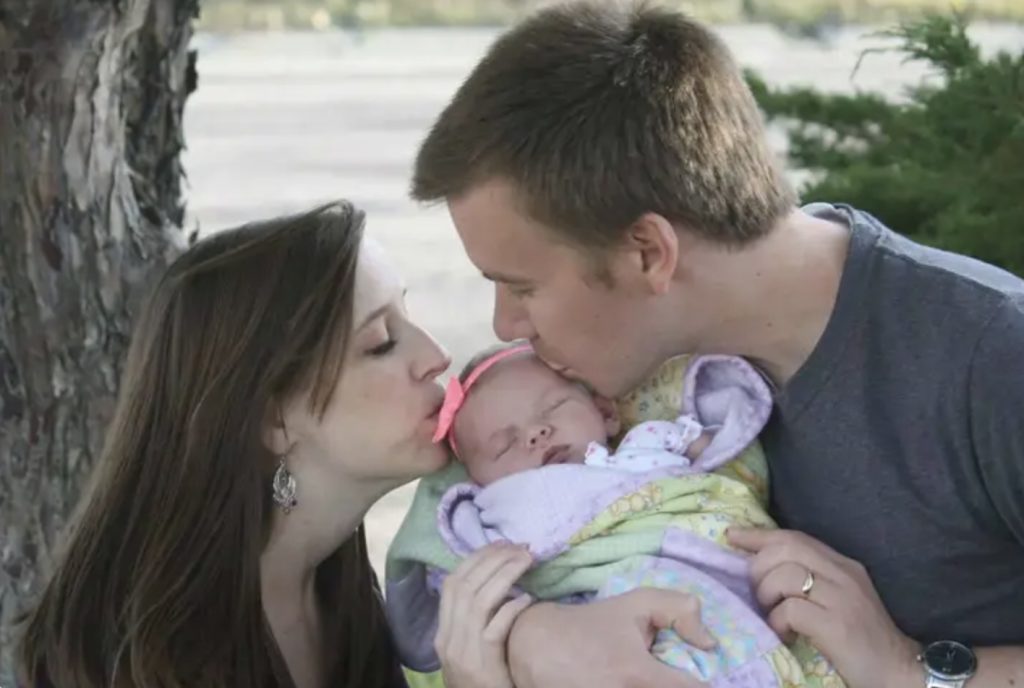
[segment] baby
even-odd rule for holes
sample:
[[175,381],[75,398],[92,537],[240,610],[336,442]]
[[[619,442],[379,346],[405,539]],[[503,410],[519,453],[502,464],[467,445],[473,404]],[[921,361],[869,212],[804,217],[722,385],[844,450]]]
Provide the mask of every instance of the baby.
[[435,440],[447,438],[455,456],[462,462],[472,480],[483,486],[519,472],[556,464],[582,464],[640,472],[675,466],[689,466],[708,445],[712,436],[692,415],[681,415],[675,422],[651,421],[638,425],[625,435],[614,454],[605,445],[620,429],[619,416],[613,401],[591,394],[585,387],[560,376],[538,359],[527,344],[482,353],[467,366],[459,380],[450,384]]
[[747,479],[767,473],[756,440],[771,411],[772,397],[761,375],[742,359],[729,356],[697,356],[687,363],[684,372],[658,378],[679,402],[670,413],[632,414],[640,418],[676,418],[637,422],[612,452],[607,442],[621,431],[617,405],[554,373],[525,345],[513,345],[480,354],[448,387],[434,441],[447,440],[459,463],[421,482],[407,518],[389,553],[386,605],[399,651],[406,665],[423,672],[437,669],[431,642],[437,622],[437,594],[445,576],[464,557],[491,543],[505,541],[527,546],[536,564],[517,584],[537,599],[576,603],[611,597],[642,586],[680,590],[701,599],[702,621],[719,643],[711,653],[691,647],[672,631],[660,632],[651,651],[661,660],[711,685],[735,688],[842,688],[842,681],[827,662],[803,639],[784,645],[766,623],[751,587],[747,557],[729,547],[724,534],[727,527],[772,527],[761,481]]

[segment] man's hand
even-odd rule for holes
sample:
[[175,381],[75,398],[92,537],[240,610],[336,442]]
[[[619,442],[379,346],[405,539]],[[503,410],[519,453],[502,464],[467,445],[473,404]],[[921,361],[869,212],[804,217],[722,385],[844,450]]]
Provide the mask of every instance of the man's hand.
[[850,688],[895,688],[923,685],[923,672],[916,659],[920,647],[899,630],[884,607],[865,568],[859,563],[841,555],[817,540],[798,532],[781,530],[729,529],[727,535],[731,544],[752,553],[751,575],[758,600],[768,614],[768,624],[787,642],[797,634],[806,636],[832,663]]
[[516,688],[591,688],[596,685],[611,688],[698,688],[703,685],[692,677],[657,660],[649,651],[658,630],[672,628],[685,640],[699,649],[711,650],[716,644],[701,622],[699,601],[694,597],[676,592],[654,589],[640,589],[619,596],[578,606],[538,604],[525,611],[515,623],[509,642],[509,663]]

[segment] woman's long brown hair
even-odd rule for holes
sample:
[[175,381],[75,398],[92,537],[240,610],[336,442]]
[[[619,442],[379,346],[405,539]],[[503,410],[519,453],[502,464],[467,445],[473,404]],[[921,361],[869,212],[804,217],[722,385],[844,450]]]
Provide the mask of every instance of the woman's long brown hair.
[[[262,609],[259,560],[268,536],[272,506],[270,483],[276,460],[262,444],[262,426],[276,398],[311,387],[310,409],[322,416],[338,378],[351,325],[355,276],[364,215],[344,201],[300,215],[243,226],[199,241],[172,264],[152,292],[136,326],[114,416],[103,453],[50,581],[27,619],[19,659],[27,685],[84,688],[233,686],[277,688],[290,685]],[[396,665],[361,527],[316,573],[317,588],[327,622],[325,664],[333,686],[391,686]]]

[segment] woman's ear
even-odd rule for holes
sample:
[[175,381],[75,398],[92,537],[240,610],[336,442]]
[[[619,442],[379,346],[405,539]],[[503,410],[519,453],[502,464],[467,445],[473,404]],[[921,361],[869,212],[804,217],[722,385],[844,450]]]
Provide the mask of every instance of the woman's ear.
[[291,449],[291,443],[288,436],[287,428],[284,418],[284,411],[279,400],[270,400],[264,415],[262,438],[265,447],[275,456],[282,457],[288,455]]
[[615,403],[611,400],[605,397],[596,394],[594,397],[595,404],[601,413],[605,426],[605,430],[608,437],[612,437],[618,434],[621,429],[621,420]]

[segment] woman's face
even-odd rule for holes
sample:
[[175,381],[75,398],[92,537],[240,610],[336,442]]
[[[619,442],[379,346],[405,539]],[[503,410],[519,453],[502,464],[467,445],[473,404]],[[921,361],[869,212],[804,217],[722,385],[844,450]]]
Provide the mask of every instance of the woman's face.
[[333,478],[378,484],[386,488],[397,486],[443,467],[449,458],[444,446],[431,442],[444,392],[437,379],[451,364],[448,355],[426,332],[410,320],[404,304],[404,287],[398,274],[381,247],[367,238],[363,241],[358,262],[351,334],[341,375],[322,420],[309,413],[306,403],[289,404],[285,421],[292,449],[290,463],[301,460],[310,475],[333,482]]

